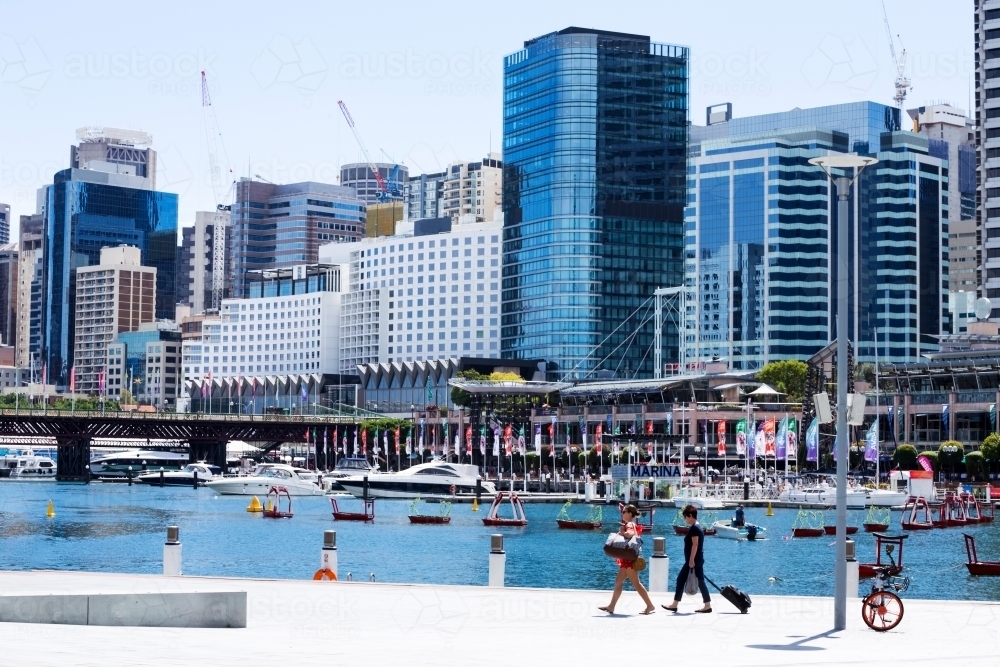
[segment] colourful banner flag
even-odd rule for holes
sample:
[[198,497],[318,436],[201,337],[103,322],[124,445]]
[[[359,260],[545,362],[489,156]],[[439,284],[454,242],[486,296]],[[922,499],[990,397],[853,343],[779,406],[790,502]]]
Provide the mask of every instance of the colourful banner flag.
[[737,455],[742,456],[746,454],[747,448],[747,423],[746,419],[742,419],[737,422],[736,429],[736,449]]
[[806,435],[806,460],[810,462],[818,463],[819,429],[819,423],[817,418],[814,418],[807,430]]
[[775,422],[774,418],[769,418],[764,421],[764,457],[770,456],[772,457],[776,456],[775,435]]
[[785,459],[787,454],[787,424],[788,418],[782,418],[780,422],[775,440],[776,452],[776,458]]
[[717,424],[717,455],[721,457],[725,457],[726,453],[727,438],[726,429],[726,420],[720,420]]
[[870,427],[866,435],[866,440],[864,458],[866,462],[874,462],[878,460],[878,450],[879,426],[878,417],[876,416],[875,420]]
[[765,448],[764,422],[763,421],[756,424],[756,430],[754,435],[748,444],[749,452],[749,457],[752,459],[760,455],[764,454]]
[[783,457],[788,459],[788,451],[790,451],[793,459],[797,460],[798,449],[797,430],[797,420],[792,416],[786,417],[786,437],[785,441],[787,450]]

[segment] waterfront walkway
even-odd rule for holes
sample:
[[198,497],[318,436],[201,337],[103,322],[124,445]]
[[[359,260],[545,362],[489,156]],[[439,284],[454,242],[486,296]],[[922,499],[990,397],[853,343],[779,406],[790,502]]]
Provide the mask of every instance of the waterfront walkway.
[[[626,591],[615,617],[596,610],[610,598],[608,592],[565,590],[403,585],[362,582],[325,582],[49,572],[0,572],[0,595],[239,591],[248,592],[248,621],[246,629],[126,628],[0,623],[0,632],[5,638],[0,664],[63,667],[70,665],[201,665],[246,667],[284,665],[586,665],[593,667],[612,664],[817,665],[996,665],[1000,659],[1000,603],[906,600],[905,617],[897,630],[882,634],[867,629],[860,620],[859,601],[850,600],[848,630],[832,634],[832,601],[828,598],[755,596],[750,614],[740,615],[717,594],[712,616],[691,613],[699,605],[695,597],[686,597],[677,616],[658,608],[670,600],[667,594],[653,594],[658,613],[640,617],[641,603],[635,592]],[[442,559],[441,567],[460,567],[462,558]]]

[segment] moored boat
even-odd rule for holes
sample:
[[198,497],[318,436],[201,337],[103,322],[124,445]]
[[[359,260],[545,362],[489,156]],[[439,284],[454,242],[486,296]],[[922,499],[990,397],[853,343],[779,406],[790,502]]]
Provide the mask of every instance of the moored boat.
[[967,568],[970,574],[976,576],[1000,576],[1000,562],[996,561],[980,561],[977,554],[975,540],[972,535],[966,534],[964,536],[967,553]]
[[300,477],[298,470],[290,466],[283,464],[266,463],[258,465],[250,475],[232,477],[228,476],[211,480],[204,485],[222,495],[266,495],[272,486],[279,485],[285,487],[290,496],[324,495],[323,489],[313,481],[307,478]]
[[[836,526],[825,525],[824,530],[826,535],[836,535]],[[850,535],[858,532],[858,526],[846,526],[846,534]]]
[[166,486],[186,486],[190,487],[195,485],[204,486],[207,482],[221,477],[221,470],[216,466],[211,466],[204,462],[199,462],[186,465],[179,471],[148,471],[135,477],[135,482],[155,486],[161,485]]
[[803,538],[808,537],[819,537],[825,535],[825,530],[822,528],[798,527],[800,528],[793,528],[792,533],[793,537]]
[[728,539],[751,541],[761,541],[766,539],[766,528],[747,523],[740,527],[732,527],[732,520],[720,520],[714,522],[711,526],[716,532],[717,537]]

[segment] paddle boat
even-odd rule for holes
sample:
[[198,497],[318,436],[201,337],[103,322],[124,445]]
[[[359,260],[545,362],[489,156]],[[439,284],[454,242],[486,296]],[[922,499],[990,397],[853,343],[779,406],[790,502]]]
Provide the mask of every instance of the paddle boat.
[[590,514],[586,520],[576,520],[571,518],[568,512],[573,502],[568,500],[563,506],[556,520],[559,529],[594,530],[600,529],[602,525],[602,508],[598,505],[591,506]]
[[[488,513],[482,520],[485,526],[515,526],[519,527],[526,526],[528,523],[525,513],[523,503],[515,492],[500,491],[496,495]],[[508,500],[512,510],[512,518],[499,517],[499,509],[504,500]]]
[[374,503],[375,499],[370,497],[362,498],[363,508],[362,512],[346,512],[340,510],[336,497],[330,497],[334,520],[343,521],[351,521],[374,522]]
[[[268,518],[293,518],[291,496],[287,488],[283,486],[278,485],[272,486],[268,489],[266,505],[261,516]],[[282,497],[285,501],[285,509],[281,509]]]
[[964,534],[965,543],[968,561],[966,565],[970,575],[981,576],[1000,576],[1000,561],[979,561],[976,549],[975,540],[972,535]]
[[[903,541],[909,537],[905,534],[897,535],[891,535],[880,533],[875,533],[876,543],[876,558],[874,563],[859,563],[859,577],[863,579],[876,577],[877,568],[888,567],[888,576],[897,576],[903,569]],[[888,559],[888,563],[883,562],[882,557],[883,549]],[[898,560],[894,560],[892,555],[895,550],[898,555]]]
[[442,525],[450,523],[451,518],[450,514],[451,510],[451,503],[446,501],[439,503],[439,514],[435,516],[433,515],[421,515],[417,504],[421,501],[418,495],[411,504],[408,518],[410,523],[417,524]]

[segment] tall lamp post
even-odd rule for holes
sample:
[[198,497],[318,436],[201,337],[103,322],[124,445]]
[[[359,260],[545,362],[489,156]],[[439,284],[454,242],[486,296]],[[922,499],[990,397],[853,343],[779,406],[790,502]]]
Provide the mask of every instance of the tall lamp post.
[[[866,167],[877,162],[877,158],[848,154],[835,154],[809,159],[810,164],[821,167],[836,187],[838,199],[837,242],[837,409],[836,447],[837,455],[836,528],[834,619],[834,630],[846,629],[847,599],[846,520],[846,499],[849,440],[847,417],[848,369],[848,272],[849,268],[848,245],[848,199],[852,185]],[[831,170],[854,170],[854,177],[834,175]]]

